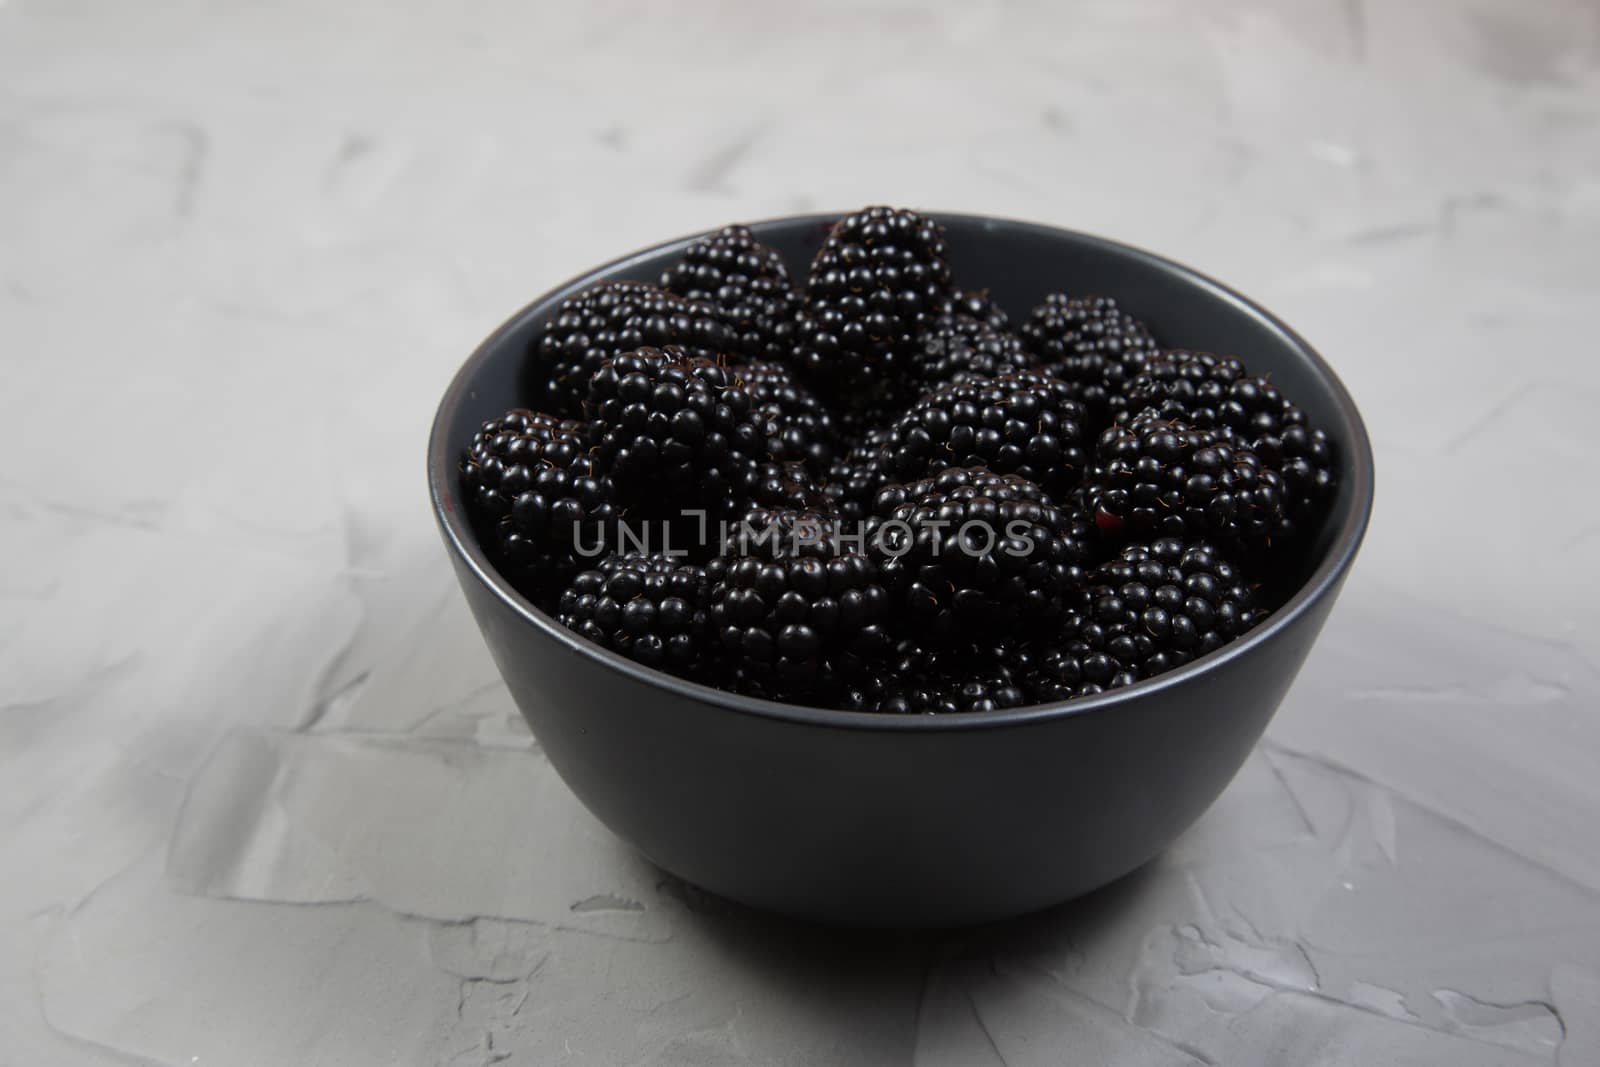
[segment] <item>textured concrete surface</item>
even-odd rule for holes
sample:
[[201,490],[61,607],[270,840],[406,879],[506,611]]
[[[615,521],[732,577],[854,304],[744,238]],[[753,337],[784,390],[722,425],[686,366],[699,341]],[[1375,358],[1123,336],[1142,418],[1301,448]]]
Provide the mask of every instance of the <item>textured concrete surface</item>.
[[[0,1064],[1217,1064],[1600,1064],[1600,499],[1593,489],[1600,373],[1592,342],[1600,263],[1600,6],[1575,0],[1320,0],[1039,4],[690,5],[650,15],[625,5],[239,3],[0,0],[0,553]],[[1216,807],[1164,857],[1123,884],[1042,918],[936,938],[832,935],[742,913],[661,877],[598,828],[555,779],[509,703],[452,586],[423,493],[422,442],[433,403],[467,350],[511,309],[582,267],[653,240],[740,218],[883,201],[1026,217],[1103,232],[1188,260],[1265,301],[1325,350],[1365,409],[1379,454],[1379,506],[1366,550],[1323,640],[1258,751]]]

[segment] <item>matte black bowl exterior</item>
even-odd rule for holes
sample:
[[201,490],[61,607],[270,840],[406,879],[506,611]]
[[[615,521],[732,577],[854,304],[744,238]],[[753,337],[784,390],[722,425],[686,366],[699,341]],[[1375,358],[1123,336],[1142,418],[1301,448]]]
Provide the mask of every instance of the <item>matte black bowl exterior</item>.
[[[1152,858],[1206,809],[1240,768],[1302,664],[1341,588],[1367,526],[1374,491],[1370,444],[1355,405],[1332,371],[1302,339],[1247,299],[1176,263],[1099,238],[1022,222],[942,214],[959,281],[990,286],[1014,318],[1055,289],[1106,293],[1186,347],[1238,354],[1258,373],[1269,373],[1339,444],[1340,486],[1306,583],[1290,601],[1250,635],[1181,669],[1122,690],[1061,704],[956,716],[900,717],[782,705],[725,693],[643,668],[577,637],[525,601],[491,566],[463,512],[457,462],[478,424],[514,405],[519,364],[531,338],[558,302],[580,289],[607,279],[654,280],[693,237],[669,242],[592,271],[528,306],[492,335],[463,366],[441,402],[430,441],[429,474],[436,513],[462,587],[509,688],[552,764],[591,811],[660,866],[699,886],[750,905],[817,920],[865,925],[940,926],[991,920],[1040,909],[1109,883]],[[752,227],[801,274],[836,215],[777,219]]]

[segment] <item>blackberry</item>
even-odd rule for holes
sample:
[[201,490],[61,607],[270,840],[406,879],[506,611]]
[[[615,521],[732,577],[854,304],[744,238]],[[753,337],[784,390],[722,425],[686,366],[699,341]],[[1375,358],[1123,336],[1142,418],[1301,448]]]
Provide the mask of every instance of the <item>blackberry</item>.
[[885,656],[891,646],[886,628],[889,604],[876,563],[838,535],[837,525],[826,516],[808,512],[756,512],[747,518],[747,531],[736,536],[707,569],[710,588],[708,622],[716,648],[718,679],[746,694],[781,700],[804,700],[825,704],[847,704],[852,680],[863,677],[871,664]]
[[1267,613],[1257,604],[1256,591],[1216,545],[1208,542],[1163,538],[1125,546],[1119,556],[1097,568],[1091,577],[1081,613],[1069,624],[1070,640],[1092,650],[1085,659],[1101,652],[1141,678],[1151,677],[1217,649],[1254,627]]
[[1229,398],[1233,385],[1250,377],[1239,359],[1183,350],[1164,350],[1150,360],[1129,382],[1110,414],[1115,423],[1126,425],[1148,408],[1163,419],[1179,419],[1199,429],[1237,431],[1250,424],[1260,405],[1246,406]]
[[887,481],[887,458],[893,432],[887,427],[866,432],[841,459],[837,459],[830,468],[823,489],[831,510],[843,520],[858,521],[866,517],[879,490]]
[[587,454],[588,447],[583,423],[519,408],[485,422],[477,431],[460,465],[469,503],[483,515],[499,518],[509,514],[515,498],[530,487],[537,471],[547,468],[565,469]]
[[680,346],[687,354],[711,360],[736,350],[736,337],[717,308],[667,292],[647,283],[624,281],[601,284],[567,299],[541,331],[525,370],[524,392],[536,402],[564,415],[580,415],[589,380],[605,361],[640,347]]
[[1286,398],[1269,378],[1251,375],[1239,359],[1200,352],[1169,349],[1151,362],[1129,385],[1123,410],[1116,415],[1126,423],[1143,411],[1153,411],[1163,418],[1176,418],[1200,429],[1215,430],[1256,453],[1267,467],[1277,470],[1283,478],[1287,517],[1298,522],[1315,513],[1334,485],[1332,446],[1325,432],[1311,425],[1304,412]]
[[744,467],[734,490],[733,512],[741,513],[751,507],[778,508],[801,510],[821,508],[827,509],[827,497],[820,482],[804,464],[795,462],[781,463],[768,461],[751,463]]
[[492,535],[502,570],[511,583],[540,609],[549,612],[553,610],[559,593],[586,564],[570,545],[557,544],[523,533],[507,517],[495,524]]
[[621,513],[612,481],[589,453],[584,424],[522,409],[515,409],[482,425],[464,456],[461,469],[469,506],[481,521],[492,524],[493,541],[502,556],[516,565],[518,584],[535,597],[576,569],[581,555],[596,555],[612,542]]
[[976,670],[965,670],[956,675],[942,690],[938,702],[929,710],[934,713],[991,711],[1027,705],[1030,701],[1022,679],[1014,669],[1003,664],[996,663]]
[[1265,465],[1257,455],[1217,431],[1200,430],[1179,421],[1140,416],[1129,426],[1112,426],[1103,433],[1096,447],[1096,467],[1090,474],[1087,496],[1102,530],[1117,536],[1215,537],[1223,540],[1265,543],[1282,531],[1284,516],[1284,481],[1278,472]]
[[1055,508],[1051,496],[1037,483],[1016,475],[998,473],[982,465],[947,469],[927,477],[905,482],[890,483],[880,488],[873,498],[871,514],[887,520],[897,509],[932,493],[950,494],[961,490],[964,495],[972,495],[971,491],[990,491],[998,499],[1031,501],[1051,510],[1051,522],[1067,522],[1065,515]]
[[948,646],[1059,616],[1072,589],[1079,584],[1091,549],[1073,538],[1071,522],[1038,486],[1019,477],[980,469],[953,469],[918,483],[886,486],[878,495],[864,535],[868,552],[877,559],[896,610],[902,613],[915,634],[936,645]]
[[689,674],[697,664],[706,623],[705,607],[706,575],[703,568],[663,554],[628,553],[615,555],[578,575],[560,597],[556,618],[561,624],[592,641],[646,665],[666,669],[679,674]]
[[1281,471],[1286,499],[1284,522],[1279,533],[1286,537],[1301,533],[1305,524],[1320,514],[1336,483],[1333,462],[1333,445],[1326,432],[1303,422],[1286,422],[1280,434],[1262,434],[1255,439],[1254,447],[1265,463]]
[[755,504],[744,509],[736,521],[729,524],[727,537],[720,554],[726,557],[802,557],[831,558],[845,548],[854,547],[852,539],[844,537],[841,526],[834,516],[824,510]]
[[1003,642],[989,646],[959,645],[952,647],[933,647],[914,638],[900,637],[884,656],[868,664],[850,680],[835,705],[851,710],[904,714],[932,714],[988,710],[1019,706],[1028,702],[1026,661],[1018,658],[1023,648]]
[[589,419],[589,440],[598,463],[608,469],[621,497],[645,510],[662,502],[682,508],[724,508],[734,499],[736,487],[747,478],[747,467],[765,455],[763,425],[752,398],[725,367],[672,346],[662,349],[645,347],[605,361],[591,379],[584,407]]
[[766,448],[771,457],[779,462],[803,461],[819,472],[825,472],[832,461],[839,443],[840,433],[831,413],[806,386],[796,380],[794,373],[786,364],[764,360],[742,363],[731,368],[741,386],[751,395],[765,424]]
[[938,674],[913,681],[881,700],[873,710],[897,714],[945,714],[989,711],[1022,706],[1031,702],[1024,679],[1014,668],[998,663],[980,665],[957,664]]
[[1086,460],[1084,412],[1064,383],[1032,371],[1015,371],[992,378],[970,377],[946,384],[916,403],[893,426],[887,461],[890,475],[901,480],[914,479],[951,467],[984,466],[999,473],[1011,473],[1038,483],[1051,492],[1065,493],[1078,483]]
[[835,706],[848,710],[867,711],[885,710],[885,703],[903,692],[906,688],[929,676],[940,660],[940,654],[914,638],[901,636],[892,640],[886,652],[879,656],[861,662],[860,667],[838,691]]
[[1092,419],[1102,423],[1129,382],[1157,352],[1156,340],[1144,324],[1120,309],[1114,299],[1094,296],[1074,298],[1062,293],[1052,293],[1035,309],[1020,331],[1023,341],[1046,372],[1070,384]]
[[717,308],[734,336],[734,346],[740,353],[778,359],[786,352],[781,337],[798,309],[801,297],[792,285],[783,259],[775,250],[757,240],[747,227],[734,224],[691,243],[677,263],[662,275],[660,286],[669,292]]
[[990,377],[1024,369],[1029,364],[1029,356],[1018,338],[967,316],[944,316],[923,335],[921,346],[908,363],[905,387],[917,393],[972,375]]
[[1073,625],[1062,639],[1034,657],[1025,681],[1030,699],[1033,703],[1049,703],[1100,693],[1131,684],[1138,680],[1137,672],[1102,649],[1091,645],[1075,632],[1083,624],[1075,618]]
[[1108,536],[1102,524],[1106,517],[1099,514],[1092,487],[1081,484],[1060,500],[1058,507],[1066,518],[1068,535],[1074,543],[1085,547],[1091,563],[1101,562],[1107,553],[1115,551],[1121,544],[1120,540]]
[[992,298],[987,290],[975,291],[958,291],[951,296],[935,324],[946,324],[958,320],[972,322],[995,331],[1006,331],[1009,327],[1009,316]]
[[915,212],[885,207],[871,207],[840,219],[813,260],[803,306],[795,322],[795,359],[798,370],[842,401],[858,408],[870,408],[885,385],[896,377],[902,364],[914,355],[925,327],[946,308],[952,294],[942,226]]

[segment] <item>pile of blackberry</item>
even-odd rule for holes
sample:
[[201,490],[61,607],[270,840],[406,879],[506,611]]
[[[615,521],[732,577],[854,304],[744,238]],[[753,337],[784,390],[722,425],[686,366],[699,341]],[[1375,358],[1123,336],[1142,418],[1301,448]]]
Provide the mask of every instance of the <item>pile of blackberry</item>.
[[527,354],[517,406],[482,425],[461,460],[463,494],[484,546],[513,585],[568,628],[619,655],[709,685],[765,699],[887,714],[972,713],[1066,700],[1111,690],[1189,663],[1247,632],[1275,607],[1334,491],[1335,445],[1268,377],[1252,374],[1240,358],[1166,346],[1158,329],[1106,294],[1053,292],[1015,324],[989,290],[959,287],[942,226],[916,211],[874,206],[839,219],[802,276],[748,227],[730,226],[689,244],[656,284],[605,282],[566,299],[543,324]]

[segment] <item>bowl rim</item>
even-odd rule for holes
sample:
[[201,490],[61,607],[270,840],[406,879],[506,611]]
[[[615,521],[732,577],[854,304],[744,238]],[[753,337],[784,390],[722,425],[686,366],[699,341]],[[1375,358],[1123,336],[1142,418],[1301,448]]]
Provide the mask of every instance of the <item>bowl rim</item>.
[[[1358,408],[1338,375],[1313,346],[1278,317],[1248,297],[1193,268],[1139,247],[1076,230],[1007,217],[927,210],[936,221],[1016,227],[1050,237],[1064,237],[1171,273],[1253,318],[1301,352],[1326,381],[1349,432],[1339,445],[1349,451],[1354,478],[1352,506],[1318,567],[1292,597],[1246,635],[1183,666],[1119,689],[1052,703],[986,711],[938,715],[898,715],[782,703],[721,690],[643,665],[574,634],[521,595],[493,566],[473,532],[455,485],[457,456],[448,449],[449,429],[480,368],[503,338],[544,307],[560,302],[607,274],[681,248],[715,230],[702,231],[651,245],[588,269],[529,302],[488,335],[455,373],[436,410],[428,441],[428,477],[432,509],[449,548],[499,601],[525,622],[573,652],[639,682],[668,689],[680,697],[735,712],[807,726],[861,730],[936,731],[991,729],[1107,712],[1222,669],[1286,631],[1338,586],[1349,570],[1368,529],[1373,503],[1375,479],[1371,442]],[[772,224],[829,226],[848,211],[770,217],[743,223],[758,233]]]

